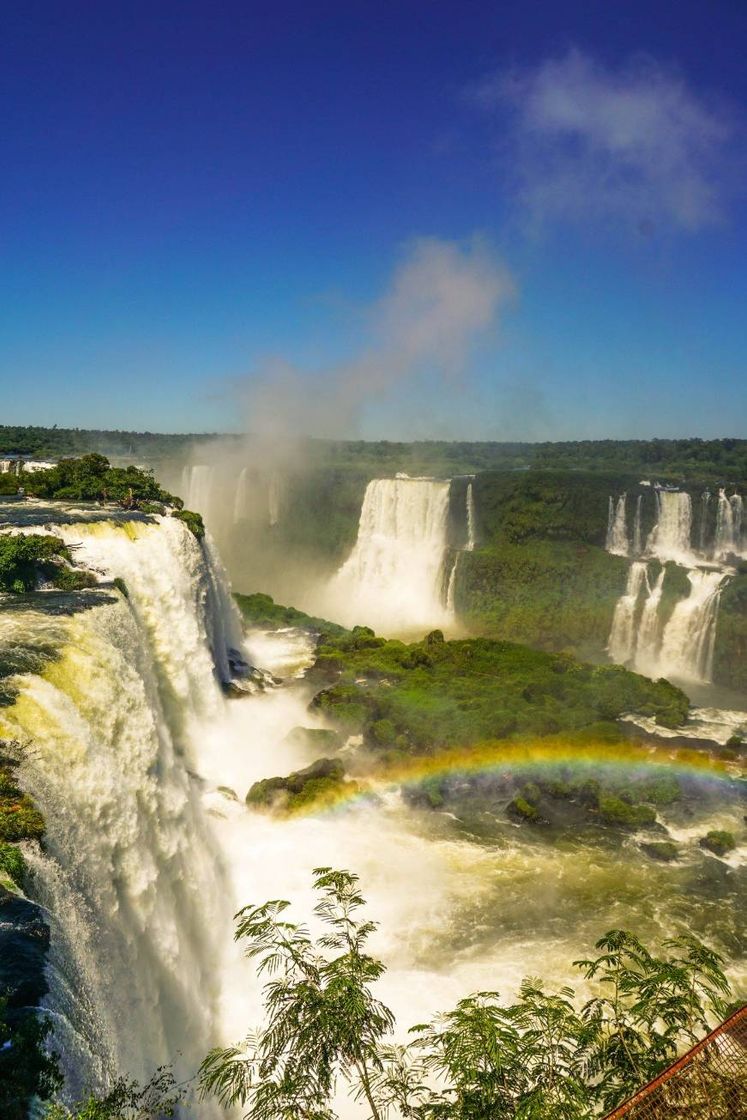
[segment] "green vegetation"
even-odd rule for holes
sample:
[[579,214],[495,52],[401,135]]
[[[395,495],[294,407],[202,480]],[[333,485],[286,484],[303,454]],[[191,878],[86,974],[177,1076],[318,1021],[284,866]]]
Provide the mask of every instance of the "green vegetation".
[[345,768],[338,759],[321,758],[302,770],[293,772],[286,777],[275,777],[261,780],[253,784],[246,797],[246,803],[253,808],[267,809],[289,815],[300,812],[313,805],[317,807],[333,803],[343,791],[350,789],[350,783],[345,782]]
[[[61,1078],[55,1056],[47,1053],[46,1044],[52,1025],[47,1018],[10,1008],[8,999],[0,995],[0,1114],[4,1120],[27,1120],[29,1102],[34,1095],[46,1100],[61,1087]],[[93,1114],[90,1120],[98,1120],[98,1114]]]
[[81,501],[104,501],[115,502],[127,509],[138,509],[145,503],[181,507],[181,501],[161,488],[156,482],[152,472],[133,467],[111,467],[108,460],[103,455],[92,453],[76,459],[63,459],[54,468],[21,475],[20,481],[26,495],[45,499]]
[[4,844],[27,840],[40,840],[44,832],[44,820],[41,814],[35,807],[30,797],[21,790],[16,781],[15,772],[19,763],[8,754],[0,753],[0,841]]
[[164,1120],[168,1117],[174,1117],[185,1099],[185,1089],[177,1085],[170,1070],[162,1067],[144,1087],[131,1079],[119,1079],[111,1090],[102,1097],[95,1094],[89,1094],[75,1104],[69,1107],[61,1103],[48,1104],[42,1114],[43,1120]]
[[22,534],[0,533],[0,592],[24,593],[35,590],[41,578],[59,589],[72,590],[93,585],[95,578],[89,573],[77,570],[71,567],[72,558],[68,549],[58,537],[44,534]]
[[654,808],[648,805],[633,805],[619,797],[608,794],[599,797],[598,806],[602,820],[606,823],[625,828],[636,828],[653,824],[656,819],[656,812]]
[[679,848],[675,842],[667,840],[662,841],[654,841],[641,844],[641,849],[651,858],[660,862],[671,862],[675,860],[679,857]]
[[[539,468],[544,469],[629,472],[666,478],[692,477],[717,480],[747,479],[747,439],[706,440],[690,438],[671,440],[615,440],[544,442],[472,442],[418,441],[414,442],[299,440],[299,454],[307,463],[345,469],[355,468],[377,472],[395,472],[456,474],[493,469]],[[218,439],[230,452],[246,437],[52,428],[0,425],[0,451],[36,457],[80,455],[92,451],[120,457],[146,459],[184,456],[193,444]]]
[[465,747],[482,741],[549,735],[586,728],[601,721],[611,721],[632,710],[652,717],[665,726],[676,727],[685,720],[689,705],[686,695],[666,681],[654,682],[616,666],[591,666],[566,655],[554,655],[506,642],[483,638],[444,642],[433,635],[421,642],[410,644],[378,638],[367,627],[357,627],[349,634],[328,638],[319,646],[312,679],[336,681],[317,695],[313,705],[349,729],[361,731],[369,748],[380,751],[421,754],[452,746]]
[[714,678],[717,682],[747,694],[747,571],[740,571],[727,585],[721,593],[714,654]]
[[183,522],[194,536],[199,540],[203,540],[205,533],[205,526],[202,516],[198,513],[189,510],[181,509],[172,511],[172,516]]
[[572,650],[582,656],[600,657],[608,640],[615,603],[625,587],[628,565],[623,558],[610,555],[600,548],[580,543],[535,541],[525,544],[497,543],[460,556],[454,599],[460,618],[473,633],[515,641],[552,651]]
[[[599,994],[583,1001],[570,986],[552,992],[541,980],[524,980],[516,1003],[501,1004],[498,992],[482,992],[462,999],[454,1009],[411,1029],[412,1041],[402,1047],[389,1042],[395,1018],[372,990],[385,967],[367,952],[367,942],[377,925],[358,916],[365,904],[355,874],[322,868],[315,870],[315,886],[321,897],[314,910],[328,931],[315,941],[305,927],[288,920],[286,901],[272,901],[239,911],[236,936],[265,975],[265,1026],[238,1045],[210,1052],[200,1071],[203,1094],[215,1094],[225,1106],[241,1105],[248,1120],[336,1119],[333,1100],[338,1081],[367,1106],[371,1120],[384,1120],[392,1106],[411,1120],[494,1120],[502,1116],[528,1120],[590,1120],[600,1117],[665,1068],[725,1013],[729,989],[719,955],[687,934],[665,942],[666,956],[656,956],[631,933],[613,929],[596,943],[600,956],[575,962],[585,981],[595,981]],[[714,1113],[711,1098],[701,1120],[726,1120],[726,1113]],[[735,1081],[730,1087],[747,1104],[745,1086]]]
[[719,856],[725,855],[736,847],[736,841],[734,836],[731,832],[723,830],[711,830],[699,842],[701,847]]
[[18,887],[22,886],[23,879],[26,872],[26,865],[23,855],[18,847],[11,843],[0,841],[0,886],[9,886]]
[[273,629],[280,629],[290,627],[305,629],[323,636],[335,636],[347,633],[344,627],[320,618],[310,616],[295,608],[283,606],[276,603],[271,596],[261,593],[248,595],[236,593],[234,597],[246,626]]

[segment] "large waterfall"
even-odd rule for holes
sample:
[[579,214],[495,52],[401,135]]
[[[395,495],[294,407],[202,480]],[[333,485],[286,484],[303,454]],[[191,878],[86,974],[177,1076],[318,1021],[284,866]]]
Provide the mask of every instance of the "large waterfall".
[[387,633],[402,633],[447,625],[453,620],[446,603],[444,563],[448,540],[450,482],[425,478],[398,477],[394,479],[375,479],[368,484],[364,498],[356,543],[350,555],[330,583],[327,594],[335,617],[350,624],[367,622]]
[[[742,498],[738,495],[727,497],[723,488],[720,492],[710,545],[707,520],[711,497],[707,491],[701,499],[697,550],[693,545],[693,507],[690,495],[686,491],[659,489],[655,490],[655,522],[642,548],[642,493],[637,496],[632,542],[628,543],[625,519],[625,494],[616,501],[610,496],[606,544],[609,552],[633,557],[625,589],[616,606],[607,649],[612,660],[652,676],[671,676],[677,679],[708,682],[711,677],[720,592],[734,571],[727,562],[742,551]],[[663,616],[668,564],[686,569],[689,589]]]
[[607,550],[614,554],[627,555],[629,550],[628,548],[626,518],[626,494],[622,494],[615,503],[612,497],[609,498],[608,521],[606,544]]
[[[84,602],[55,617],[57,655],[42,674],[19,678],[16,703],[2,710],[0,733],[25,745],[24,781],[47,819],[46,855],[31,855],[36,897],[47,910],[52,930],[49,1007],[71,1090],[86,1083],[105,1084],[118,1071],[146,1079],[159,1064],[174,1062],[178,1075],[190,1076],[216,1037],[223,931],[230,928],[232,900],[191,770],[199,767],[200,730],[221,717],[226,704],[218,680],[228,672],[228,646],[241,641],[221,571],[182,523],[165,517],[154,523],[98,521],[51,527],[69,543],[79,561],[105,577],[124,578],[127,598],[116,589],[83,593]],[[49,615],[33,604],[21,619],[29,641],[49,634]],[[2,626],[19,625],[18,615],[1,614]]]

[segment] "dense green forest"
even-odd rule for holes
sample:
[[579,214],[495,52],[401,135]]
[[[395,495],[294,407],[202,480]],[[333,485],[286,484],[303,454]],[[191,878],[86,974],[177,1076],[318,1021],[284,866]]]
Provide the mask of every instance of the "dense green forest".
[[[693,478],[729,482],[747,479],[747,440],[732,438],[716,440],[686,438],[642,440],[592,440],[528,443],[521,442],[417,441],[406,443],[388,441],[318,440],[299,440],[299,451],[308,464],[388,471],[407,471],[452,474],[497,469],[541,468],[559,470],[598,470],[652,474],[665,478]],[[187,456],[192,445],[215,439],[225,442],[227,449],[237,448],[245,438],[251,443],[253,437],[201,434],[176,434],[0,425],[0,453],[24,454],[34,457],[80,455],[93,450],[114,457],[128,456],[150,461]]]

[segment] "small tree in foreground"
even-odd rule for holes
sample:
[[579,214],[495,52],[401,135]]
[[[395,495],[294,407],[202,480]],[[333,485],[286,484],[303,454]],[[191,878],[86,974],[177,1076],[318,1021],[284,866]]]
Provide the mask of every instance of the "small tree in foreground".
[[667,957],[655,957],[630,933],[612,930],[597,943],[598,958],[574,962],[600,994],[582,1002],[570,987],[549,993],[540,981],[525,980],[514,1004],[502,1005],[496,992],[477,993],[430,1023],[411,1028],[412,1042],[403,1046],[386,1041],[394,1026],[393,1014],[371,993],[385,966],[364,951],[375,924],[358,918],[364,903],[355,874],[321,867],[313,873],[320,898],[314,912],[329,929],[315,941],[307,929],[286,920],[287,901],[273,901],[239,912],[236,939],[247,941],[247,955],[259,958],[259,971],[270,976],[265,988],[266,1025],[239,1046],[213,1050],[202,1064],[200,1079],[202,1094],[215,1093],[224,1105],[241,1105],[250,1120],[337,1120],[332,1103],[339,1082],[364,1104],[371,1120],[381,1120],[393,1111],[408,1120],[594,1120],[656,1075],[724,1013],[729,989],[720,957],[688,934],[666,941]]
[[47,1105],[43,1115],[44,1120],[165,1120],[176,1115],[177,1108],[184,1099],[184,1089],[177,1085],[170,1070],[164,1067],[158,1070],[147,1084],[143,1086],[134,1081],[122,1078],[103,1096],[91,1093],[75,1104],[68,1106],[58,1102]]

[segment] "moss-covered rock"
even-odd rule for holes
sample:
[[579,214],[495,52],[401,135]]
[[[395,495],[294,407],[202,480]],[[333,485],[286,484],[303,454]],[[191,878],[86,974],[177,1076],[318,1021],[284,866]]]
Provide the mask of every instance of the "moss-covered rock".
[[506,810],[507,814],[512,818],[525,821],[538,822],[540,819],[540,814],[536,806],[527,801],[524,797],[518,795],[508,803]]
[[598,807],[600,818],[606,823],[618,827],[633,829],[650,826],[656,822],[656,811],[652,806],[644,805],[633,805],[617,796],[609,794],[599,796]]
[[273,777],[254,783],[246,796],[246,803],[252,807],[283,814],[292,814],[313,807],[322,807],[335,801],[343,791],[350,792],[351,783],[345,782],[345,768],[338,759],[322,758],[303,769],[282,777]]
[[700,847],[718,856],[724,856],[736,847],[736,840],[734,836],[730,831],[722,830],[712,830],[699,840]]
[[326,752],[339,750],[344,741],[343,735],[336,730],[323,728],[310,728],[302,726],[295,726],[287,735],[284,741],[288,744]]
[[652,859],[658,862],[671,862],[675,860],[679,857],[679,849],[677,844],[669,840],[664,840],[660,841],[653,841],[641,844],[642,851]]

